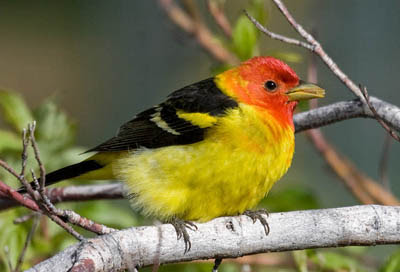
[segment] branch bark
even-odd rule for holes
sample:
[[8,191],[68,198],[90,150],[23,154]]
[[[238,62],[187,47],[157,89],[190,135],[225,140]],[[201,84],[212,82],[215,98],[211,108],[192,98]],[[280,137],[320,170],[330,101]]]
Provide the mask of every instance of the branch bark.
[[231,65],[237,65],[240,61],[230,51],[225,48],[218,42],[216,38],[207,26],[203,22],[200,18],[193,18],[176,4],[174,0],[159,0],[159,3],[171,20],[174,23],[187,33],[194,36],[199,44],[208,53],[214,58],[219,61],[223,63],[227,63]]
[[[368,107],[358,99],[354,100],[339,102],[297,114],[294,117],[294,121],[296,133],[309,129],[325,126],[337,122],[358,117],[371,118],[375,119],[374,115]],[[400,131],[400,108],[396,106],[381,100],[375,97],[370,97],[370,102],[375,108],[380,117],[395,130]]]
[[219,258],[235,258],[240,256],[265,252],[277,252],[313,248],[336,247],[362,245],[395,244],[400,243],[400,234],[398,230],[400,223],[400,207],[390,206],[366,205],[331,209],[300,211],[272,214],[267,218],[272,231],[266,237],[263,227],[246,216],[218,218],[203,224],[198,224],[198,231],[190,231],[192,247],[188,253],[184,254],[184,244],[181,240],[177,240],[174,228],[168,224],[158,226],[140,227],[132,228],[97,237],[74,245],[35,266],[28,271],[32,272],[51,271],[115,271],[132,270],[145,266],[202,259]]
[[[51,202],[54,204],[61,202],[78,201],[83,201],[105,199],[119,199],[123,197],[123,183],[113,183],[111,184],[103,184],[74,186],[47,188],[45,192]],[[5,195],[0,194],[0,211],[22,205],[21,203],[17,202],[15,197],[13,195],[13,199],[9,198]],[[33,201],[29,196],[25,195],[25,201],[32,201],[28,204],[34,203]],[[1,188],[2,183],[0,183],[0,192]],[[28,207],[32,210],[31,206]]]

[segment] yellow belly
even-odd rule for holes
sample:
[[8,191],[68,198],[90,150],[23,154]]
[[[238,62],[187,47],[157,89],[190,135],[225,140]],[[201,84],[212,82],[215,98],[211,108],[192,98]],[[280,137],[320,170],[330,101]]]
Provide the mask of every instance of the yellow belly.
[[162,220],[167,220],[174,216],[187,220],[198,221],[207,221],[213,218],[226,215],[236,215],[254,207],[263,198],[273,185],[289,168],[292,158],[294,147],[294,136],[292,128],[279,125],[268,113],[257,111],[254,108],[241,104],[239,109],[233,110],[227,117],[219,118],[217,125],[209,130],[204,141],[189,145],[165,147],[156,149],[141,149],[128,154],[112,164],[114,175],[126,182],[129,193],[134,195],[132,202],[133,206],[139,208],[147,215],[153,216]]

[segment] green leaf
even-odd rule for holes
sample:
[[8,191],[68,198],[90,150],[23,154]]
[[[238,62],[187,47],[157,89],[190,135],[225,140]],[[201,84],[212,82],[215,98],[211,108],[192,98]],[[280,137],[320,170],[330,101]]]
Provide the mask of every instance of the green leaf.
[[261,201],[260,206],[265,207],[270,211],[278,211],[282,212],[285,211],[300,210],[315,209],[321,207],[316,197],[311,189],[306,188],[299,186],[292,186],[292,187],[279,190],[280,191],[273,191],[266,197]]
[[296,63],[300,63],[303,61],[303,57],[299,54],[294,52],[282,51],[271,51],[269,55],[282,60],[286,62]]
[[302,111],[306,111],[310,109],[309,101],[305,100],[301,100],[303,101],[299,101],[297,105],[296,110],[302,112]]
[[379,271],[382,272],[395,272],[400,271],[400,250],[397,250],[389,257],[380,269]]
[[[80,203],[74,210],[83,216],[90,218],[96,222],[100,222],[110,227],[119,228],[126,228],[139,225],[137,217],[133,210],[128,207],[124,209],[123,207],[117,206],[108,200],[100,200],[94,202]],[[112,211],[112,216],[109,214],[103,211]],[[118,221],[114,220],[118,217]]]
[[17,151],[21,149],[22,143],[21,137],[17,136],[16,134],[9,131],[1,130],[0,131],[0,152],[7,150]]
[[308,272],[307,263],[307,256],[306,251],[302,250],[300,251],[294,251],[292,252],[295,262],[299,272]]
[[5,251],[3,250],[7,247],[9,253],[8,255],[11,262],[14,267],[22,249],[30,224],[25,224],[27,223],[17,225],[13,224],[12,220],[20,215],[20,210],[10,210],[4,212],[0,214],[0,227],[1,231],[0,240],[0,259],[6,260]]
[[75,135],[75,126],[72,121],[70,121],[66,114],[58,108],[54,102],[50,100],[48,100],[35,110],[34,114],[37,119],[37,123],[36,136],[41,141],[46,143],[46,148],[52,150],[56,150],[65,147],[73,142]]
[[268,14],[267,10],[265,6],[265,0],[252,0],[251,3],[251,5],[248,10],[257,21],[263,25],[265,25],[268,19]]
[[257,41],[258,33],[256,29],[252,23],[245,15],[241,15],[238,19],[234,27],[233,32],[233,44],[234,50],[237,55],[241,60],[245,60],[253,56],[253,52],[254,52]]
[[23,130],[28,124],[34,120],[33,116],[31,112],[20,94],[13,92],[4,90],[0,90],[0,106],[3,112],[3,119],[19,132]]
[[335,252],[327,251],[322,252],[320,251],[316,251],[318,252],[308,255],[311,260],[323,269],[333,270],[335,271],[341,269],[346,269],[346,271],[356,271],[358,272],[367,271],[366,268],[361,265],[357,260],[350,257],[339,254]]
[[212,66],[211,69],[211,74],[214,75],[214,76],[224,72],[229,69],[233,67],[227,64],[217,64],[219,65]]

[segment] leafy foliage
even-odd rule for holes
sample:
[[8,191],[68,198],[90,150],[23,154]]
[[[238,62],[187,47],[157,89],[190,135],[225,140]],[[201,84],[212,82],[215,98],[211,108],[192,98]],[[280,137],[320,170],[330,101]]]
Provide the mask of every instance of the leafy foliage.
[[[22,142],[21,138],[22,130],[30,121],[37,120],[36,139],[40,149],[42,159],[48,171],[70,164],[75,163],[82,159],[78,155],[86,149],[74,145],[76,134],[76,125],[64,112],[60,110],[52,100],[47,100],[34,110],[30,110],[21,96],[14,91],[0,90],[0,109],[3,113],[3,120],[9,128],[8,130],[0,130],[0,157],[16,169],[20,169],[20,159],[22,148]],[[0,271],[8,271],[7,259],[14,265],[22,249],[27,235],[32,225],[32,220],[21,224],[14,224],[13,220],[27,214],[27,210],[22,208],[8,210],[0,213],[0,227],[1,231],[0,240]],[[28,249],[24,266],[26,268],[41,259],[46,258],[76,242],[76,240],[62,229],[46,218],[42,218],[38,229],[35,234],[31,245]],[[116,228],[123,228],[144,223],[142,218],[134,214],[125,202],[125,207],[116,207],[115,201],[95,201],[97,202],[75,203],[63,204],[62,207],[74,210],[88,217]],[[17,181],[4,171],[0,171],[0,179],[15,188],[21,186]],[[37,170],[37,165],[33,159],[33,155],[30,151],[27,169]],[[87,237],[93,234],[85,233]],[[115,217],[109,217],[110,213]]]
[[[259,31],[256,28],[248,19],[244,14],[240,15],[235,24],[233,30],[233,35],[232,39],[233,45],[233,49],[236,54],[241,60],[245,60],[257,54],[258,50],[258,39],[260,35]],[[257,20],[262,23],[265,23],[268,16],[264,7],[264,1],[254,0],[251,4],[249,8],[250,13],[254,15]]]
[[400,250],[397,250],[389,257],[382,267],[381,266],[380,272],[391,272],[400,271]]

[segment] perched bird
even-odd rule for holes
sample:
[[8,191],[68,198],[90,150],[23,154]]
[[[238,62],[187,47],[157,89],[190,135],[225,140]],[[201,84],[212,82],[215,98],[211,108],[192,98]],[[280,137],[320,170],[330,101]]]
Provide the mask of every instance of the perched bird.
[[172,93],[164,102],[138,114],[134,119],[122,125],[115,137],[89,150],[97,153],[82,162],[55,171],[46,175],[46,186],[65,179],[115,179],[124,181],[133,206],[139,209],[145,214],[173,224],[179,237],[183,236],[186,245],[190,244],[186,228],[194,225],[189,221],[204,222],[220,216],[236,215],[244,213],[266,225],[259,213],[250,211],[269,191],[275,182],[286,173],[291,164],[295,144],[294,139],[293,112],[299,100],[324,97],[324,90],[315,85],[303,83],[289,66],[281,61],[272,57],[255,57],[216,76],[182,88]]

